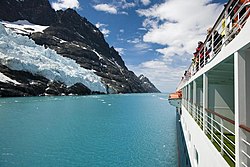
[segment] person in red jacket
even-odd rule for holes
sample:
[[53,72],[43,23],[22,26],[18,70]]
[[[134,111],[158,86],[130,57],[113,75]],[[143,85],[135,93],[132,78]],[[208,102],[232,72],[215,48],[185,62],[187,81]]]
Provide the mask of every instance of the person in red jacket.
[[203,47],[204,45],[202,41],[200,41],[199,40],[198,45],[195,52],[193,53],[194,55],[193,61],[196,67],[196,71],[198,71],[199,67],[199,64],[200,62],[203,67],[203,61],[204,53],[203,55],[204,49],[203,51],[204,47]]

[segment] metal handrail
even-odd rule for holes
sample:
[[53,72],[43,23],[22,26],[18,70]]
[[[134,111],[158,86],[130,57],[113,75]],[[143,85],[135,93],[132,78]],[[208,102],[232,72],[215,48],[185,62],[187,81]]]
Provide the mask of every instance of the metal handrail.
[[[214,119],[213,117],[206,114],[206,117],[210,119],[210,122],[208,119],[206,122],[206,131],[209,132],[209,133],[211,137],[211,141],[213,141],[217,143],[220,147],[221,154],[226,154],[235,164],[235,153],[233,148],[233,150],[226,145],[225,142],[226,141],[230,142],[231,146],[232,145],[234,149],[235,147],[235,143],[229,138],[225,135],[224,136],[225,131],[222,129],[224,129],[229,133],[233,135],[236,135],[232,132],[222,124],[224,122],[219,122]],[[228,122],[228,119],[224,119],[225,117],[213,111],[206,109],[204,110],[208,112],[217,116],[222,120],[227,120]],[[214,133],[214,131],[219,133],[221,137],[216,136],[218,135],[213,135]],[[235,122],[231,120],[230,123]],[[217,126],[213,124],[217,124],[219,126]],[[220,127],[220,129],[217,128]]]
[[[239,127],[244,130],[248,133],[250,133],[250,127],[246,126],[247,125],[240,124]],[[248,149],[250,148],[250,144],[249,141],[245,140],[247,139],[241,138],[241,141],[245,144]],[[245,150],[241,149],[241,153],[246,157],[249,159],[250,159],[250,156]],[[244,164],[246,163],[242,162],[240,163]]]
[[240,124],[239,127],[250,133],[250,127],[246,126],[247,125]]
[[232,120],[226,117],[211,110],[207,109],[205,109],[206,111],[215,115],[228,122],[234,125],[235,125],[235,121]]

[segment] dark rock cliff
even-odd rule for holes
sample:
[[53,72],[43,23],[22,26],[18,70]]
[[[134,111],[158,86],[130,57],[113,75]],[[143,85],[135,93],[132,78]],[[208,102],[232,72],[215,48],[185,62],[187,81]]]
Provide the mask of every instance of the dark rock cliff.
[[52,9],[48,0],[1,0],[0,3],[0,19],[8,21],[27,20],[35,24],[44,25],[49,25],[56,21],[56,12]]
[[[45,33],[33,33],[29,35],[36,43],[52,49],[61,55],[75,60],[81,67],[94,70],[97,75],[101,77],[104,84],[107,85],[108,93],[144,93],[159,92],[149,80],[140,80],[133,72],[128,70],[124,62],[118,52],[106,42],[102,33],[92,24],[85,18],[80,16],[77,12],[72,9],[68,9],[64,11],[54,11],[47,0],[6,0],[4,1],[0,1],[0,19],[8,21],[27,20],[32,23],[42,25],[48,25],[49,27],[43,31]],[[71,93],[78,94],[84,94],[82,90],[84,85],[79,90],[80,93],[77,92],[79,85],[74,88],[74,92],[67,90],[62,90],[55,92],[47,93],[50,94],[58,94],[62,93],[67,94]],[[39,95],[45,92],[31,93],[23,92],[27,95]],[[44,84],[48,84],[48,82],[43,77],[41,86]],[[52,88],[47,90],[52,90],[57,88],[56,83]],[[86,87],[86,94],[90,94]],[[2,96],[5,96],[3,92],[0,92]],[[34,76],[26,76],[29,77],[36,77]],[[16,79],[14,76],[11,77]],[[147,82],[150,84],[145,84]]]

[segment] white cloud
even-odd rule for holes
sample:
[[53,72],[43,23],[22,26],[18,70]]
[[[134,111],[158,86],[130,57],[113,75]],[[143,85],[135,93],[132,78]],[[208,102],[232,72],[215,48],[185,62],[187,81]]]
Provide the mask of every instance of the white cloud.
[[142,54],[144,54],[148,51],[152,51],[151,48],[150,44],[144,42],[139,38],[133,38],[135,39],[131,39],[127,40],[127,43],[131,44],[132,46],[129,50],[134,52],[138,52],[137,53],[138,56],[140,52],[140,56]]
[[150,45],[149,44],[140,42],[141,43],[137,43],[133,46],[139,51],[140,50],[145,52],[146,51],[150,48]]
[[103,11],[111,14],[117,14],[118,13],[116,7],[108,4],[100,4],[93,6],[95,10],[99,11]]
[[131,3],[127,2],[125,1],[127,0],[122,0],[124,1],[120,1],[122,2],[120,6],[123,8],[121,9],[124,9],[131,8],[136,6],[136,4],[132,2]]
[[117,14],[121,14],[128,15],[128,12],[122,11]]
[[143,37],[144,42],[154,43],[162,45],[163,47],[156,50],[162,56],[156,60],[145,62],[137,66],[130,66],[137,73],[144,73],[157,87],[163,91],[168,90],[174,91],[184,72],[188,67],[191,62],[192,54],[197,46],[197,42],[205,39],[207,28],[212,26],[219,15],[223,8],[223,4],[214,3],[210,0],[168,0],[161,4],[157,4],[148,9],[137,10],[137,12],[140,16],[145,17],[142,26],[147,30]]
[[136,44],[140,42],[141,40],[139,38],[135,38],[131,40],[127,40],[128,43]]
[[143,74],[150,79],[151,82],[162,92],[176,91],[175,90],[178,84],[181,75],[182,76],[183,75],[185,68],[186,67],[180,66],[178,68],[174,68],[169,66],[164,62],[159,60],[151,60],[153,61],[148,61],[138,65],[137,66],[133,65],[128,65],[128,68],[136,73],[137,77],[138,76],[141,74]]
[[141,0],[142,4],[146,6],[147,5],[151,3],[150,0]]
[[199,40],[204,40],[205,38],[206,29],[211,26],[219,15],[224,5],[214,3],[210,3],[211,0],[169,0],[164,3],[154,6],[148,9],[139,10],[137,11],[140,16],[145,16],[146,18],[143,23],[143,26],[148,28],[149,30],[143,37],[144,42],[150,42],[168,46],[161,53],[168,56],[179,55],[181,56],[185,52],[192,54]]
[[120,55],[124,55],[124,53],[126,49],[122,48],[115,48],[116,51],[119,52]]
[[110,33],[110,30],[106,29],[107,28],[102,28],[101,31],[104,35],[104,37],[108,37]]
[[138,28],[138,30],[145,31],[147,31],[147,29],[143,27],[139,27],[141,28]]
[[93,6],[95,10],[101,11],[112,14],[121,14],[128,15],[128,12],[124,11],[126,9],[131,8],[136,6],[136,4],[132,2],[128,2],[125,0],[121,0],[117,1],[113,1],[113,3],[108,4],[104,3],[102,4],[98,4]]
[[79,0],[57,0],[57,2],[52,2],[52,8],[56,10],[71,8],[74,8],[79,9],[80,5],[78,1]]
[[104,37],[108,37],[110,33],[110,29],[109,31],[106,27],[109,26],[107,24],[103,24],[99,22],[94,25],[101,31],[104,36]]
[[105,24],[99,22],[94,25],[99,29],[99,28],[104,26],[105,27],[109,25]]

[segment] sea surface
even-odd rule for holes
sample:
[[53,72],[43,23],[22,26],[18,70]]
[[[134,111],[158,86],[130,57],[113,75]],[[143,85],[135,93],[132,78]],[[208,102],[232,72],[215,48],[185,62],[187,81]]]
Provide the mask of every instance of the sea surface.
[[86,96],[48,97],[0,98],[0,167],[104,167],[178,167],[177,154],[175,108],[170,106],[168,103],[166,94],[129,94],[127,95],[108,95]]

